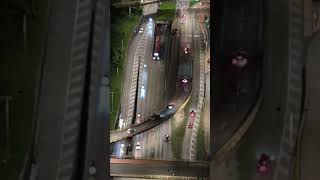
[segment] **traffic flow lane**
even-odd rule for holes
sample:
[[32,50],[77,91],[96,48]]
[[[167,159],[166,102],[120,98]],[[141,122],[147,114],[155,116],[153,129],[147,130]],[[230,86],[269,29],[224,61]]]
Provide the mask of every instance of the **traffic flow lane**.
[[[142,84],[145,88],[145,98],[138,99],[138,104],[137,111],[142,118],[140,118],[140,122],[144,122],[145,118],[151,115],[155,112],[162,108],[158,104],[158,98],[157,89],[163,89],[157,81],[162,75],[159,71],[160,61],[152,59],[153,51],[154,33],[154,29],[153,27],[152,32],[149,28],[150,37],[149,35],[147,42],[144,62],[146,66],[144,69],[144,74],[146,71],[149,77],[142,77]],[[151,154],[145,152],[154,146],[148,147],[154,144],[152,138],[147,135],[150,133],[141,133],[139,136],[139,142],[141,143],[139,151],[142,157],[147,157],[145,156]],[[148,24],[152,24],[155,28],[153,21],[149,20]]]
[[[188,24],[190,20],[190,26],[186,26],[190,29],[186,29],[187,35],[188,36],[183,39],[185,42],[187,38],[188,39],[187,41],[191,42],[192,46],[191,53],[185,55],[187,60],[193,62],[192,69],[192,94],[190,107],[192,107],[187,111],[190,111],[190,109],[197,110],[199,98],[200,76],[200,42],[200,38],[196,37],[193,35],[198,33],[198,28],[199,28],[195,22],[195,14],[193,13],[189,13],[185,16],[189,17],[187,22],[185,23]],[[186,128],[185,126],[186,130],[184,137],[183,143],[186,148],[183,148],[183,153],[182,155],[183,159],[190,159],[191,157],[191,153],[190,155],[191,149],[191,139],[193,128],[188,128],[189,124],[189,123],[194,122],[194,117],[190,117],[188,113],[188,122]],[[195,112],[198,113],[200,112]]]
[[[130,74],[132,74],[133,70],[132,68],[134,59],[133,59],[137,51],[136,47],[139,45],[140,38],[144,35],[146,35],[146,44],[150,46],[151,42],[153,38],[154,23],[152,17],[153,16],[149,16],[146,21],[144,21],[140,27],[142,27],[138,30],[140,31],[134,38],[131,44],[131,48],[129,48],[128,57],[127,64],[126,62],[127,71],[125,75],[125,80],[123,86],[123,93],[121,104],[122,108],[120,120],[123,120],[123,122],[118,122],[119,128],[123,128],[127,126],[130,126],[130,122],[125,120],[128,114],[127,112],[129,103],[130,96],[129,96],[131,89],[131,83],[132,79]],[[142,80],[142,84],[140,83],[138,88],[139,90],[137,95],[138,97],[138,105],[142,102],[143,103],[145,98],[147,95],[147,84],[148,74],[147,67],[144,66],[144,62],[148,60],[144,58],[144,60],[141,65],[143,68],[142,67],[142,72],[143,72],[141,76]],[[121,142],[117,142],[113,144],[114,148],[114,151],[113,155],[115,154],[119,157],[121,156],[125,156],[126,154],[127,147],[120,148],[120,147],[122,143]],[[146,47],[146,55],[148,52]],[[139,110],[138,108],[138,112],[139,114]],[[141,99],[143,100],[139,101]],[[141,87],[143,86],[144,88]]]

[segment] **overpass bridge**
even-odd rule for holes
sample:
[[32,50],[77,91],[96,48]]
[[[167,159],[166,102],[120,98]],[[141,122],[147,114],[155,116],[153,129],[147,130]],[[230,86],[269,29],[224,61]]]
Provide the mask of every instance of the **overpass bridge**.
[[121,0],[119,1],[113,2],[112,5],[117,8],[132,6],[137,5],[141,5],[154,3],[158,3],[161,1],[159,0]]
[[175,179],[178,177],[186,179],[208,179],[210,171],[210,162],[206,161],[196,161],[160,160],[135,159],[120,159],[110,158],[110,177],[128,177],[153,178],[160,179],[174,177]]
[[[178,98],[172,101],[175,102],[175,106],[174,110],[171,111],[173,112],[168,113],[168,115],[164,117],[160,117],[160,115],[154,115],[152,116],[147,118],[144,122],[137,124],[132,125],[125,129],[120,129],[112,131],[110,131],[110,143],[112,143],[128,138],[141,133],[154,127],[169,119],[174,113],[180,109],[185,106],[186,103],[190,97],[191,93],[191,89],[189,92],[180,93],[181,95],[177,97]],[[131,133],[127,133],[127,128],[135,129],[135,132]]]

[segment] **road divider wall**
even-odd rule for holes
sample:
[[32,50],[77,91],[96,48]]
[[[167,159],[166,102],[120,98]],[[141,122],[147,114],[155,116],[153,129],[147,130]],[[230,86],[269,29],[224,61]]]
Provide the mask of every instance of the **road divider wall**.
[[[200,85],[199,91],[199,95],[197,108],[197,112],[202,112],[203,107],[204,103],[205,85],[205,54],[204,56],[205,50],[205,44],[203,43],[205,39],[204,38],[204,33],[203,30],[200,36],[201,41],[200,48],[200,60],[199,58],[200,64],[200,80],[199,87]],[[196,116],[192,130],[190,148],[190,158],[191,160],[195,160],[196,159],[196,155],[197,149],[196,151],[197,139],[198,132],[200,125],[200,120],[201,113],[197,113]],[[197,24],[199,24],[201,28],[201,24],[198,20],[197,20],[196,19]]]
[[[142,15],[141,16],[139,19],[138,23],[133,30],[134,31],[131,31],[130,35],[126,49],[128,50],[130,47],[133,40],[134,39],[136,34],[137,34],[136,32],[140,27],[144,19]],[[121,111],[121,104],[120,106],[120,107],[117,114],[114,125],[113,129],[117,129],[117,126],[118,124]],[[121,103],[122,101],[123,96],[122,96],[124,84],[125,70],[123,70],[123,74],[122,78],[123,77],[121,85],[121,89],[120,102]],[[124,60],[124,69],[126,69],[128,58],[128,57],[126,53]],[[127,53],[129,52],[127,51],[126,51]]]

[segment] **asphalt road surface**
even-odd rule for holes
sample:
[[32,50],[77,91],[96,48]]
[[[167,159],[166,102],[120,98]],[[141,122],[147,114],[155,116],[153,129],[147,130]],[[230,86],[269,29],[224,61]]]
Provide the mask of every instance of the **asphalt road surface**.
[[[197,110],[199,96],[200,80],[200,42],[200,32],[199,25],[196,21],[196,15],[193,11],[189,12],[189,10],[182,10],[181,13],[185,14],[186,18],[185,23],[181,25],[181,29],[182,33],[181,38],[182,50],[188,43],[191,47],[191,54],[185,54],[179,59],[182,61],[193,61],[192,74],[193,72],[192,79],[192,94],[190,107],[189,111],[193,110]],[[191,137],[193,128],[189,129],[190,128],[185,127],[186,129],[183,142],[183,146],[186,147],[182,149],[182,159],[190,159]],[[196,117],[190,117],[189,115],[188,121],[190,122]],[[195,113],[201,113],[200,111]]]
[[286,22],[287,21],[284,14],[288,14],[287,9],[288,4],[285,2],[281,2],[273,0],[267,3],[265,9],[268,13],[267,14],[264,31],[265,31],[265,54],[263,66],[263,85],[262,94],[264,97],[261,108],[257,114],[255,121],[244,138],[237,151],[236,161],[237,165],[233,167],[238,169],[239,178],[249,180],[268,179],[272,180],[272,172],[265,176],[257,174],[256,169],[256,164],[258,159],[262,153],[266,153],[271,156],[272,159],[276,159],[279,153],[280,147],[280,143],[283,120],[286,91],[287,77],[285,77],[283,72],[287,72],[288,62],[288,54],[288,34]]
[[319,167],[320,158],[319,154],[320,150],[320,144],[318,139],[320,136],[320,123],[319,119],[320,105],[320,85],[318,82],[320,75],[319,71],[320,65],[319,59],[320,55],[319,49],[320,47],[320,39],[318,34],[312,42],[309,52],[307,61],[306,74],[307,83],[306,88],[306,104],[308,109],[305,113],[304,125],[303,129],[301,142],[300,165],[300,175],[299,179],[304,180],[313,180],[320,176]]
[[[280,148],[280,144],[285,104],[287,77],[283,75],[283,72],[287,72],[288,62],[288,57],[287,42],[289,37],[285,22],[287,19],[279,14],[287,14],[288,4],[284,2],[280,3],[275,0],[271,0],[267,6],[267,11],[268,13],[266,31],[267,34],[266,39],[265,63],[263,68],[264,76],[263,80],[264,82],[262,91],[264,98],[261,108],[256,117],[255,123],[253,126],[257,128],[252,128],[252,132],[247,135],[254,137],[249,142],[254,154],[250,155],[244,162],[240,161],[240,165],[245,164],[251,165],[251,174],[247,179],[259,179],[260,176],[256,174],[255,164],[261,153],[266,153],[275,158],[278,156]],[[272,173],[271,173],[268,179],[272,179]],[[242,147],[246,149],[250,147]]]
[[[150,60],[148,66],[152,72],[149,82],[148,88],[148,94],[147,99],[149,114],[153,112],[154,107],[165,107],[169,102],[175,95],[180,89],[176,89],[177,83],[177,79],[175,78],[177,74],[176,70],[178,53],[177,52],[178,43],[179,35],[169,35],[171,29],[167,29],[167,33],[161,37],[165,39],[164,40],[163,45],[164,51],[162,51],[160,62],[152,60]],[[162,123],[156,127],[150,130],[140,134],[136,136],[137,142],[139,141],[141,145],[141,150],[135,150],[135,158],[160,159],[172,159],[171,144],[170,142],[164,142],[164,136],[168,134],[171,138],[171,119],[167,121]],[[172,28],[176,27],[176,22],[173,22]],[[175,104],[177,102],[171,101]],[[145,113],[147,112],[145,108]]]
[[[247,67],[242,72],[238,68],[232,65],[231,60],[231,54],[222,54],[222,56],[217,58],[215,65],[215,69],[213,77],[213,96],[215,97],[215,101],[213,101],[213,117],[215,126],[213,128],[213,152],[215,152],[231,137],[234,132],[240,125],[249,109],[254,103],[256,97],[259,84],[258,83],[260,77],[259,74],[259,65],[262,61],[260,57],[249,55]],[[230,1],[224,1],[226,6],[234,7],[224,9],[226,15],[229,19],[228,21],[221,20],[224,22],[224,28],[221,33],[223,34],[229,32],[229,28],[233,30],[231,32],[237,32],[240,38],[233,37],[234,44],[228,38],[228,44],[224,45],[231,47],[243,40],[243,37],[250,36],[252,32],[242,31],[240,27],[235,31],[234,26],[235,21],[231,21],[229,16],[235,13],[233,12],[228,12],[234,10],[233,8],[241,2],[233,3],[232,6]],[[238,87],[246,89],[244,93],[237,92]],[[247,48],[240,46],[236,50],[239,48]],[[241,11],[240,7],[237,11]],[[225,39],[220,40],[225,42]],[[220,37],[226,36],[225,34]],[[237,18],[238,16],[232,18]]]
[[[138,47],[139,42],[142,36],[138,34],[133,37],[130,45],[128,49],[127,60],[126,60],[124,76],[122,92],[121,101],[121,109],[120,118],[123,118],[125,124],[123,125],[124,127],[129,126],[131,122],[129,121],[128,117],[128,113],[130,97],[132,78],[134,59],[134,57]],[[120,144],[124,142],[119,142],[114,144],[113,145],[113,152],[111,152],[111,154],[119,156],[121,156],[120,149]],[[117,125],[116,129],[120,128],[118,122],[118,127]],[[112,140],[112,138],[110,135],[110,140]]]
[[[140,85],[145,87],[145,90],[140,92],[138,98],[138,102],[137,113],[140,113],[140,119],[138,116],[136,124],[145,121],[145,118],[150,116],[155,113],[158,114],[160,110],[164,109],[168,103],[168,99],[164,95],[164,83],[166,69],[164,62],[168,60],[166,56],[165,42],[168,41],[168,32],[167,25],[160,26],[162,33],[161,37],[162,41],[162,45],[160,53],[160,60],[152,60],[154,37],[154,27],[150,32],[150,39],[147,40],[145,59],[146,66],[143,71],[141,83]],[[139,141],[141,149],[133,148],[133,153],[135,158],[147,157],[150,158],[160,158],[160,153],[158,147],[162,147],[161,137],[159,137],[159,133],[162,133],[163,125],[162,125],[144,133],[142,133],[134,137],[135,145]],[[168,127],[169,123],[167,121],[165,127]],[[155,25],[153,22],[153,28]]]

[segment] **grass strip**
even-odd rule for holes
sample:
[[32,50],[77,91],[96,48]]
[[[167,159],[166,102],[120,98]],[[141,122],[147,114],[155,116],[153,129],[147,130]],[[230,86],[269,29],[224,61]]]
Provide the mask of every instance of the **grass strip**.
[[197,136],[196,154],[196,159],[199,160],[207,160],[207,154],[205,148],[205,144],[204,139],[205,141],[204,134],[204,121],[203,123],[204,119],[204,113],[203,110],[201,114],[200,129],[198,129]]
[[165,2],[161,2],[160,5],[157,15],[156,20],[159,21],[171,21],[171,22],[173,21],[175,17],[176,3],[177,2],[167,1],[163,1]]
[[[132,33],[140,18],[141,14],[140,14],[135,14],[129,19],[127,15],[117,16],[113,16],[114,20],[111,26],[111,42],[110,44],[112,48],[111,56],[112,58],[111,66],[112,64],[111,71],[111,91],[113,95],[111,107],[110,122],[109,126],[111,131],[115,128],[116,118],[120,108],[122,90],[122,86],[124,75],[124,68],[127,55],[129,39]],[[118,59],[115,55],[114,51],[120,52],[120,58]],[[121,56],[121,49],[123,46],[122,53],[123,52]],[[122,47],[122,36],[123,38],[123,45]],[[116,67],[118,65],[118,73]]]
[[189,110],[191,103],[191,101],[189,100],[184,109],[184,116],[181,124],[180,122],[179,125],[176,125],[176,119],[174,118],[171,119],[172,133],[171,138],[173,157],[175,159],[182,159],[181,155],[182,153],[182,149],[183,141],[188,121],[189,114]]
[[192,0],[190,1],[189,2],[189,7],[190,7],[199,2],[200,1]]

